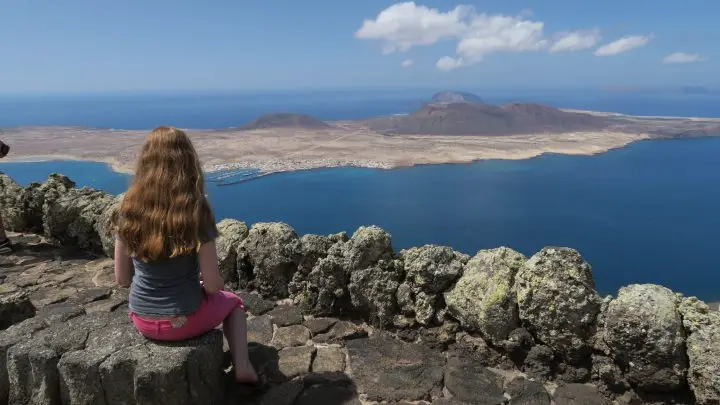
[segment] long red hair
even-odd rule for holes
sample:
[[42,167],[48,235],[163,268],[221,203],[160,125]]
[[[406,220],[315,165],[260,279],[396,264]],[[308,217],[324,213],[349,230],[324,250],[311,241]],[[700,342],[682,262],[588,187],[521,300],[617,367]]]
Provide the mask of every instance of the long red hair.
[[129,254],[145,261],[155,261],[185,255],[198,251],[201,241],[211,232],[217,232],[213,214],[205,195],[203,171],[196,151],[188,136],[182,130],[162,125],[150,133],[141,151],[132,183],[124,198],[115,218],[118,236],[126,245]]

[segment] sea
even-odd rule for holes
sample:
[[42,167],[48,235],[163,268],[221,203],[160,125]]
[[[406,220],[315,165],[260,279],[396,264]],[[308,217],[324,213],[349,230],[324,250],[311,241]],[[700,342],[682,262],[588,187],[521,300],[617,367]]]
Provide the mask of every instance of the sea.
[[[279,174],[232,186],[220,186],[208,178],[208,190],[217,218],[236,218],[247,222],[282,221],[294,227],[298,233],[328,234],[343,231],[350,233],[362,225],[378,225],[391,233],[395,250],[427,244],[447,245],[471,255],[480,250],[506,245],[529,256],[546,246],[567,246],[578,250],[592,267],[597,289],[602,294],[616,294],[619,287],[634,283],[654,283],[710,301],[720,301],[720,212],[720,138],[643,141],[595,156],[544,155],[521,161],[490,160],[467,164],[430,165],[392,170],[349,168],[335,168]],[[147,129],[164,124],[187,128],[222,128],[239,126],[261,114],[280,111],[306,113],[328,121],[407,113],[419,107],[434,91],[352,91],[192,94],[36,96],[0,96],[0,128],[39,125],[83,126],[122,129]],[[545,91],[475,92],[490,102],[535,102],[564,107],[644,115],[720,117],[720,94],[688,94],[664,92],[619,94],[595,91]],[[88,186],[118,194],[126,190],[131,178],[97,162],[52,161],[28,163],[0,163],[0,170],[22,184],[43,180],[52,172],[64,173],[81,186]]]

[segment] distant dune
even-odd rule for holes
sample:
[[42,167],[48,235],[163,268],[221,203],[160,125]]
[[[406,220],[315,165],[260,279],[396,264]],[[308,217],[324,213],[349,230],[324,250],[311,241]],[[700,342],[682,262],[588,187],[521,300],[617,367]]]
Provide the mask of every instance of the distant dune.
[[239,129],[244,130],[254,130],[261,129],[284,128],[321,129],[327,129],[332,127],[328,124],[309,115],[289,113],[277,113],[264,115],[251,122],[244,125]]

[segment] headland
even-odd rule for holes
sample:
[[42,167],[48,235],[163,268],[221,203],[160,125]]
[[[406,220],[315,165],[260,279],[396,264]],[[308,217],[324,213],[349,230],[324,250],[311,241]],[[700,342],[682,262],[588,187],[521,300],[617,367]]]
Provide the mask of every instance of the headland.
[[[619,114],[560,109],[534,104],[512,104],[499,106],[483,103],[477,96],[444,92],[415,112],[401,116],[381,117],[363,120],[325,122],[306,115],[288,113],[270,114],[238,127],[219,130],[188,129],[209,172],[257,169],[260,175],[299,170],[346,166],[386,169],[427,164],[465,163],[488,159],[527,159],[546,153],[582,155],[592,155],[623,147],[635,141],[657,138],[720,136],[720,120],[708,118],[638,117]],[[4,129],[3,140],[13,147],[6,161],[87,160],[109,163],[115,171],[131,173],[139,148],[149,131],[64,127],[23,127]]]

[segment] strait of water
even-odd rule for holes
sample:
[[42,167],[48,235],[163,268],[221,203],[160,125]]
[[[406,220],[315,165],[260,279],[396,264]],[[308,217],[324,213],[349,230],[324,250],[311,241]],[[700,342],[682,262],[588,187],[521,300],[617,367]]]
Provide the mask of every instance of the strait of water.
[[[530,255],[547,245],[575,247],[592,266],[599,292],[613,295],[620,286],[632,283],[658,283],[683,293],[712,301],[720,299],[720,268],[717,257],[720,246],[720,138],[637,142],[629,147],[594,156],[547,155],[523,161],[483,161],[471,164],[423,166],[389,171],[351,168],[328,169],[280,174],[226,188],[207,183],[217,218],[233,217],[252,223],[263,221],[284,221],[301,233],[329,234],[343,230],[351,232],[361,225],[377,224],[392,234],[395,249],[432,243],[447,245],[473,255],[477,250],[505,245]],[[77,112],[77,107],[41,114],[29,100],[18,117],[0,107],[0,127],[23,125],[83,125],[111,128],[147,128],[163,124],[204,128],[240,125],[257,112],[282,110],[309,112],[325,119],[346,119],[411,111],[417,103],[413,98],[391,97],[371,103],[359,96],[341,102],[300,99],[273,103],[269,100],[256,102],[230,119],[239,98],[229,102],[173,99],[165,103],[149,98],[138,105],[116,100]],[[116,173],[102,163],[57,161],[29,163],[0,163],[0,169],[22,184],[43,180],[52,172],[61,172],[79,183],[117,194],[125,190],[130,177]],[[654,100],[644,104],[628,98],[604,99],[555,100],[557,105],[649,115],[689,115],[720,116],[720,103],[707,103],[711,95]]]

